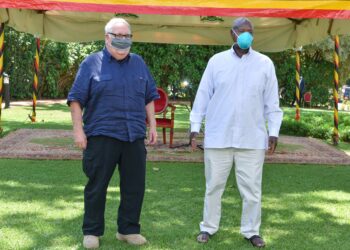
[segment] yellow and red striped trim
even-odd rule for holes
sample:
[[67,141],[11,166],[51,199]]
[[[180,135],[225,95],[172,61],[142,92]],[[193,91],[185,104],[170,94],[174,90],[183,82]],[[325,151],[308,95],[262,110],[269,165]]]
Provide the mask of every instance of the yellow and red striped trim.
[[296,52],[296,79],[295,77],[296,90],[295,94],[296,100],[296,111],[295,120],[298,121],[300,120],[300,73],[301,69],[300,64],[300,52],[298,49]]
[[64,10],[94,12],[108,12],[144,14],[188,15],[200,16],[240,16],[263,17],[280,17],[303,18],[335,18],[350,19],[350,1],[295,1],[291,0],[287,1],[246,1],[234,0],[208,1],[190,0],[186,1],[156,0],[145,1],[139,0],[102,0],[98,1],[90,0],[58,0],[54,1],[42,0],[26,0],[22,1],[10,0],[2,0],[0,4],[1,8],[19,8],[30,9],[53,10]]
[[39,63],[40,45],[40,38],[37,38],[36,36],[35,40],[36,44],[36,48],[34,62],[34,70],[33,89],[33,94],[32,110],[32,114],[30,117],[30,118],[32,122],[36,122],[36,107],[37,99],[38,87],[39,77],[38,79],[39,71]]
[[339,100],[338,100],[339,80],[339,68],[340,64],[339,53],[340,42],[339,44],[339,37],[337,34],[334,38],[334,46],[335,44],[334,51],[334,85],[333,89],[334,107],[334,126],[332,140],[333,138],[333,144],[336,145],[339,143],[339,139],[338,122],[338,104]]

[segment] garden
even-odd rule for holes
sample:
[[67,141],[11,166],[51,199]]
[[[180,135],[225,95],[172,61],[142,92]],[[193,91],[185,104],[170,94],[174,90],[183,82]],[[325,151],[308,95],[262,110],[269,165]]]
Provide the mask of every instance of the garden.
[[[80,158],[81,152],[75,148],[71,137],[49,140],[39,136],[25,145],[35,153],[35,145],[40,145],[52,152],[59,149],[68,149],[76,153],[77,157],[73,159],[44,159],[17,157],[0,157],[0,249],[83,249],[81,226],[84,206],[83,201],[83,190],[87,180],[82,170]],[[262,222],[261,233],[267,243],[266,249],[350,249],[347,244],[350,228],[350,199],[349,164],[321,163],[315,161],[307,164],[270,162],[264,165],[263,181]],[[149,160],[147,164],[147,178],[145,198],[141,220],[142,232],[150,242],[142,249],[253,249],[239,234],[241,202],[233,170],[229,178],[223,198],[223,214],[220,230],[207,245],[197,244],[198,225],[202,218],[203,201],[205,186],[203,162]],[[71,131],[72,127],[69,109],[64,100],[71,86],[79,64],[85,56],[103,47],[103,42],[62,44],[47,40],[42,41],[38,95],[41,100],[36,107],[36,122],[32,122],[29,117],[32,111],[31,102],[18,102],[31,99],[32,68],[27,66],[32,64],[34,50],[31,35],[20,33],[6,27],[6,36],[10,40],[5,51],[4,71],[10,75],[11,97],[10,109],[3,109],[1,115],[1,125],[3,132],[0,136],[0,148],[10,146],[4,144],[7,137],[18,131]],[[284,113],[280,136],[312,138],[350,158],[350,112],[339,109],[339,130],[340,140],[337,146],[332,146],[333,122],[333,105],[331,96],[333,71],[330,45],[327,41],[319,45],[311,45],[303,49],[301,71],[306,81],[306,89],[313,92],[313,100],[310,108],[301,108],[301,121],[295,121],[295,107],[291,107],[295,92],[294,75],[295,52],[269,53],[275,64],[280,87],[285,89],[281,102]],[[210,56],[226,48],[219,46],[164,45],[135,43],[133,50],[144,57],[159,86],[168,92],[170,101],[178,105],[175,114],[175,136],[181,134],[176,143],[188,144],[189,111],[203,71]],[[135,248],[115,240],[117,212],[119,203],[119,179],[116,173],[108,186],[106,213],[106,229],[101,241],[101,249],[131,249]],[[280,152],[297,150],[292,144],[280,143],[277,148]],[[347,85],[348,70],[345,66],[340,73],[344,76],[340,85]],[[199,149],[192,153],[188,148],[188,157],[194,154],[201,158],[203,152]],[[350,62],[350,55],[344,52],[342,59],[344,63]],[[166,153],[169,158],[178,151],[170,149]],[[343,37],[343,47],[348,48],[348,39]]]

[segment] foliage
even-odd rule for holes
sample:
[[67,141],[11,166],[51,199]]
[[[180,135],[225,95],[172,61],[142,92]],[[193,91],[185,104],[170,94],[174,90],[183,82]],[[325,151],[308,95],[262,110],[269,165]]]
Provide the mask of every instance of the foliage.
[[271,58],[275,65],[276,72],[277,78],[279,82],[279,89],[284,93],[281,93],[282,98],[281,99],[281,105],[287,105],[291,104],[294,99],[295,93],[295,56],[291,51],[287,51],[284,53],[268,53],[267,55]]
[[280,131],[280,134],[288,135],[305,137],[308,136],[310,130],[310,126],[306,123],[302,121],[298,122],[294,120],[289,119],[285,119],[282,124]]
[[[350,35],[340,35],[339,38],[339,58],[340,62],[339,73],[340,86],[345,84],[350,83],[350,72],[349,67],[346,66],[350,64]],[[313,53],[318,50],[318,53],[322,55],[324,59],[333,64],[334,58],[334,40],[331,36],[324,40],[318,43],[307,46],[304,48]]]
[[[193,98],[198,87],[202,75],[206,66],[207,62],[212,55],[228,48],[223,46],[206,46],[184,45],[156,44],[135,43],[133,46],[133,51],[141,55],[149,67],[156,81],[158,86],[168,90],[173,98],[178,97],[183,95],[189,98]],[[183,89],[180,84],[186,79],[190,84],[188,89]]]
[[[316,110],[309,110],[301,109],[301,120],[297,122],[294,118],[295,114],[295,110],[288,108],[284,108],[284,117],[281,128],[280,133],[283,134],[288,135],[319,138],[320,139],[327,140],[331,138],[333,133],[334,124],[333,123],[333,112],[328,111]],[[350,127],[347,125],[350,124],[350,117],[347,112],[339,112],[339,122],[338,127],[340,136],[340,140],[344,142],[350,142]]]
[[19,33],[14,30],[9,28],[5,25],[4,60],[4,71],[10,76],[11,92],[13,98],[18,99],[22,99],[27,98],[32,95],[33,72],[33,66],[34,54],[35,46],[33,36],[23,33]]
[[[74,43],[70,44],[66,43],[60,43],[43,39],[40,42],[39,65],[39,75],[38,98],[61,98],[65,97],[72,84],[76,72],[81,61],[89,54],[102,48],[101,42],[83,43]],[[7,26],[5,26],[5,40],[4,63],[4,71],[10,75],[11,97],[14,99],[27,99],[32,97],[32,86],[34,75],[34,58],[36,49],[35,38],[31,35],[15,31]]]
[[69,66],[67,48],[67,44],[54,42],[49,40],[42,40],[41,43],[40,55],[39,72],[39,82],[38,91],[39,97],[44,96],[50,98],[54,98],[58,96],[62,96],[63,89],[57,84],[60,78],[60,72],[68,70]]
[[[300,75],[305,79],[305,87],[304,92],[311,91],[313,96],[312,103],[313,106],[328,106],[331,93],[330,91],[333,87],[333,70],[334,66],[325,58],[321,50],[316,47],[312,49],[303,49],[300,58],[300,67],[301,65]],[[267,55],[274,61],[276,69],[276,73],[279,83],[280,90],[283,90],[281,101],[282,105],[291,105],[295,99],[296,85],[296,71],[295,67],[296,61],[295,51],[291,50],[279,53],[272,53]]]
[[340,135],[340,140],[344,142],[350,142],[350,126],[349,126],[345,128],[344,129]]
[[[158,85],[167,90],[172,98],[183,98],[193,100],[203,72],[210,57],[219,52],[229,48],[225,46],[207,46],[133,43],[132,51],[141,55],[149,66],[151,71]],[[82,60],[90,54],[103,48],[105,41],[99,41],[88,43],[59,43],[47,40],[41,40],[39,83],[39,98],[65,98],[74,80],[75,75]],[[6,26],[5,31],[5,45],[4,68],[11,78],[11,94],[13,99],[19,99],[32,98],[33,64],[35,48],[34,36],[18,32]],[[324,42],[304,47],[301,54],[301,72],[305,80],[306,91],[311,91],[313,95],[312,105],[325,107],[332,106],[330,101],[333,87],[333,67],[331,57],[332,53],[332,41],[328,40]],[[266,54],[274,61],[280,89],[283,89],[281,101],[282,105],[290,105],[294,99],[295,93],[295,51],[288,50],[283,52]],[[350,62],[350,54],[346,48],[350,48],[350,43],[346,37],[341,37],[341,44],[344,48],[341,52],[341,63]],[[345,76],[340,78],[341,84],[350,79],[349,69],[342,67],[341,74]],[[180,86],[184,81],[189,81],[188,87]]]
[[60,76],[58,80],[58,87],[60,90],[60,95],[55,97],[66,97],[74,81],[76,73],[78,70],[79,66],[83,59],[92,53],[98,51],[102,49],[104,45],[104,41],[95,41],[97,42],[85,43],[67,43],[68,65],[68,69],[60,71]]

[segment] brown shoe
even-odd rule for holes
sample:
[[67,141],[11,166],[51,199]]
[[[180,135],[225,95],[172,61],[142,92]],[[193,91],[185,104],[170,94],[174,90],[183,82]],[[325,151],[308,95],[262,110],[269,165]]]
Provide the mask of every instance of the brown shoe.
[[197,242],[202,243],[208,243],[210,236],[210,234],[208,232],[202,231],[198,234],[197,238]]
[[265,247],[266,244],[262,238],[258,235],[255,235],[251,237],[248,239],[249,238],[244,238],[249,241],[250,241],[253,246],[258,248],[262,248]]
[[83,242],[83,247],[87,249],[94,249],[99,248],[99,237],[92,235],[84,235]]
[[125,241],[129,244],[134,245],[143,245],[147,243],[147,241],[145,237],[144,237],[140,234],[129,234],[125,235],[118,233],[117,232],[116,237],[117,239],[121,241]]

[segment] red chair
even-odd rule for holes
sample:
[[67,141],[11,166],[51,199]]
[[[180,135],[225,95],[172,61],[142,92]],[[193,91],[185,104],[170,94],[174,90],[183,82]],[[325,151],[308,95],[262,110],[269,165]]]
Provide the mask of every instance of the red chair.
[[310,91],[309,92],[305,92],[303,98],[304,99],[303,106],[303,108],[305,103],[309,103],[309,107],[311,107],[311,105],[312,95]]
[[[158,93],[160,97],[160,98],[154,101],[155,106],[156,122],[156,127],[158,127],[162,128],[163,138],[163,143],[166,144],[166,128],[170,128],[170,140],[169,147],[172,147],[173,142],[174,126],[174,118],[176,106],[173,105],[168,102],[168,96],[166,92],[161,88],[157,88]],[[171,118],[167,117],[167,112],[168,112],[170,107],[170,113],[171,111],[170,117]]]

